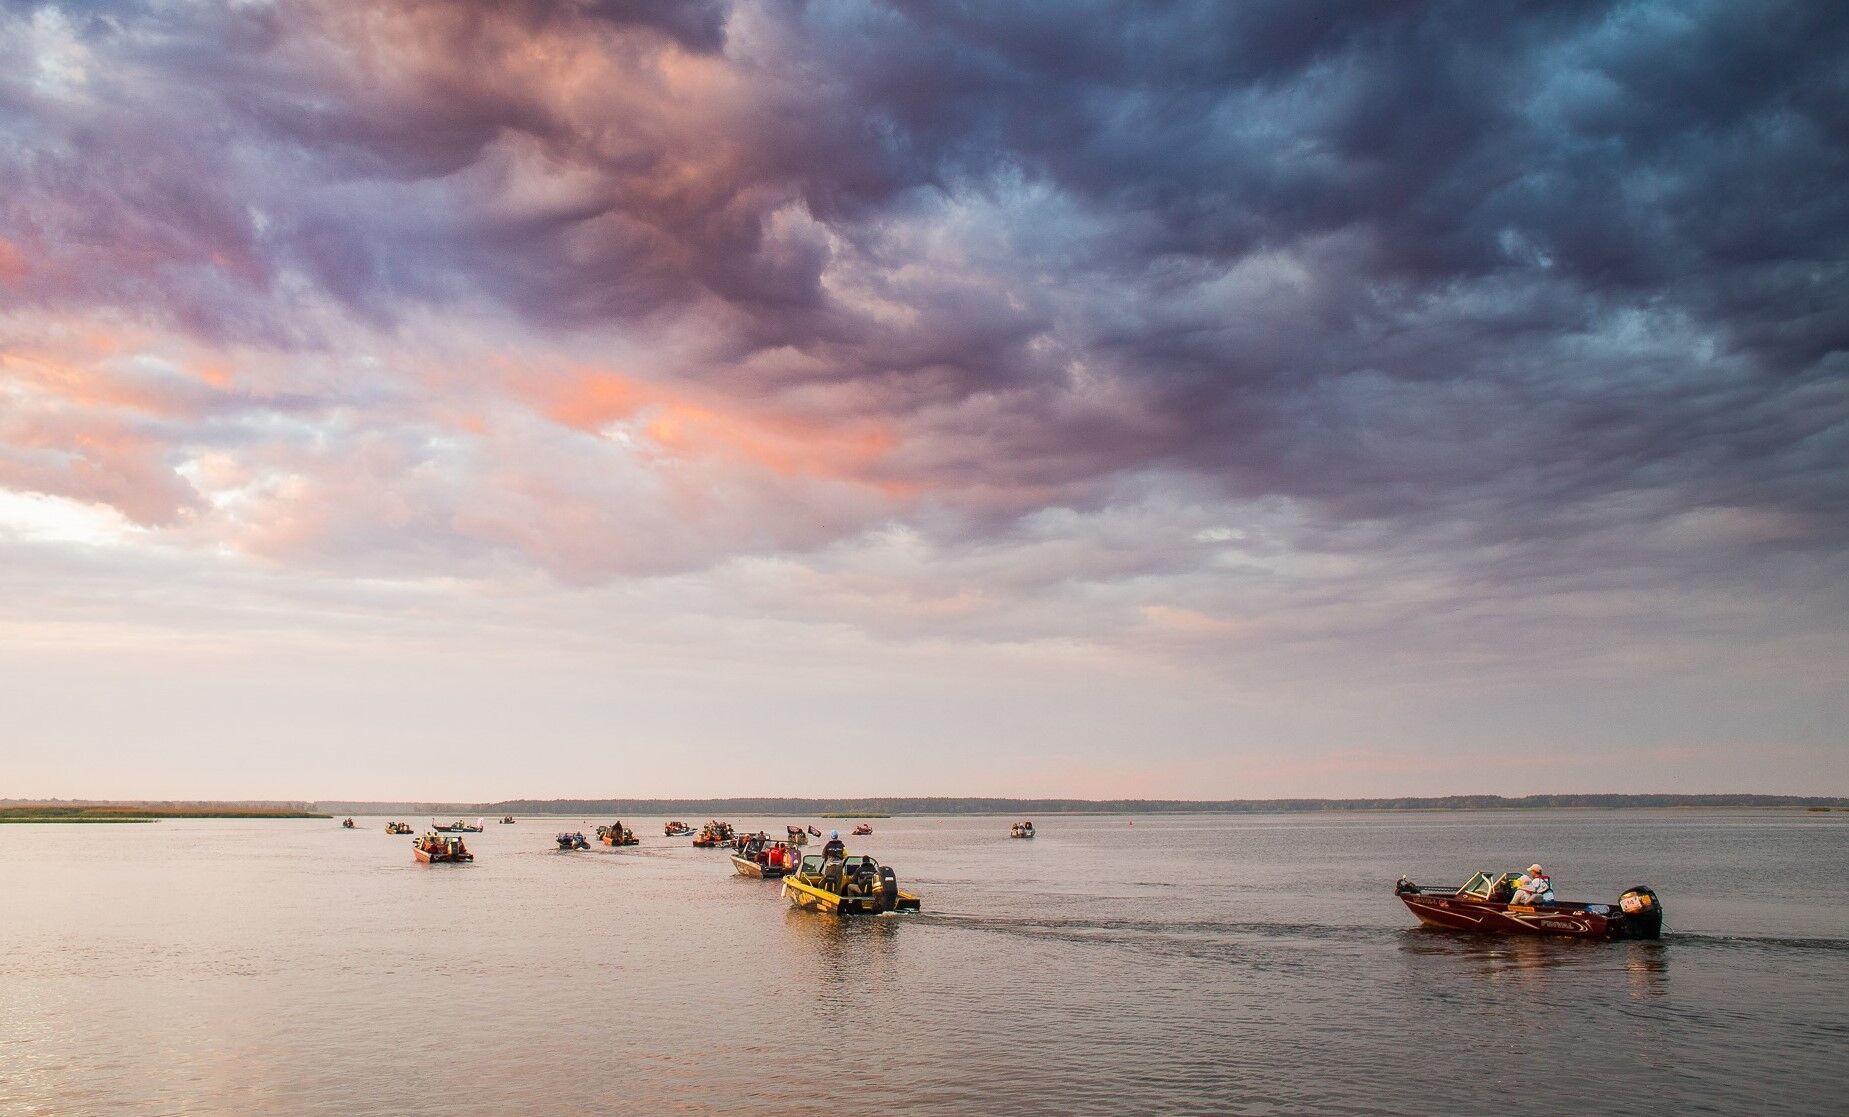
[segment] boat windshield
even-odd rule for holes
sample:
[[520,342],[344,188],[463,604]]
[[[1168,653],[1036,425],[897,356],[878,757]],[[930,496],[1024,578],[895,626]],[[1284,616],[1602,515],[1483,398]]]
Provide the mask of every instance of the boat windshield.
[[1458,890],[1461,895],[1470,895],[1485,899],[1489,896],[1492,884],[1492,877],[1486,872],[1478,872],[1463,886]]

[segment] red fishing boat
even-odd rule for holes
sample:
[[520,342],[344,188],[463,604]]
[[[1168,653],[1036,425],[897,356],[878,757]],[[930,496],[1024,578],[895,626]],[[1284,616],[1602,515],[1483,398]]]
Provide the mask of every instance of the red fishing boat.
[[1650,888],[1638,885],[1625,891],[1615,905],[1559,901],[1536,903],[1513,903],[1507,890],[1515,874],[1494,875],[1480,871],[1459,888],[1425,888],[1402,877],[1395,885],[1396,893],[1422,924],[1458,931],[1519,935],[1551,935],[1604,940],[1659,938],[1664,914],[1660,902]]
[[870,824],[863,823],[856,826],[852,831],[852,836],[868,836],[873,833],[873,829]]

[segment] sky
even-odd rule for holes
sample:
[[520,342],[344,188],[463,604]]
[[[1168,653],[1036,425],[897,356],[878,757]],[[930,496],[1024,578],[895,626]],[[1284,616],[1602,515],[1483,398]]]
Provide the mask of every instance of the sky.
[[0,0],[0,797],[438,798],[870,794],[1214,798],[1606,791],[1849,793],[1849,8],[1827,3],[834,2],[602,0]]

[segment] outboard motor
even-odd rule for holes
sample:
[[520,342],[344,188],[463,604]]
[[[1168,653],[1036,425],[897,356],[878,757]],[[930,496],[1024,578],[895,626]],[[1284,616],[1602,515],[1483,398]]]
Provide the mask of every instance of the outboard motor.
[[1622,914],[1622,920],[1614,937],[1633,939],[1656,939],[1660,937],[1663,915],[1661,903],[1655,893],[1646,886],[1634,886],[1624,891],[1619,900],[1619,909]]
[[894,870],[888,866],[882,866],[879,871],[879,908],[882,913],[895,910],[898,900],[899,891]]

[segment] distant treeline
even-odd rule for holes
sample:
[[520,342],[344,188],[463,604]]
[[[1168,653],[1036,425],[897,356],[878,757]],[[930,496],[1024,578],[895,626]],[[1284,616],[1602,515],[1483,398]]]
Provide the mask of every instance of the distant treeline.
[[783,815],[798,816],[958,815],[1264,813],[1335,811],[1672,808],[1677,807],[1849,807],[1849,798],[1740,794],[1570,794],[1514,797],[1483,795],[1358,799],[1180,800],[1142,800],[1030,799],[945,797],[650,799],[521,799],[482,803],[324,801],[307,805],[310,809],[332,814],[487,815],[513,814],[681,816],[695,822],[707,817]]

